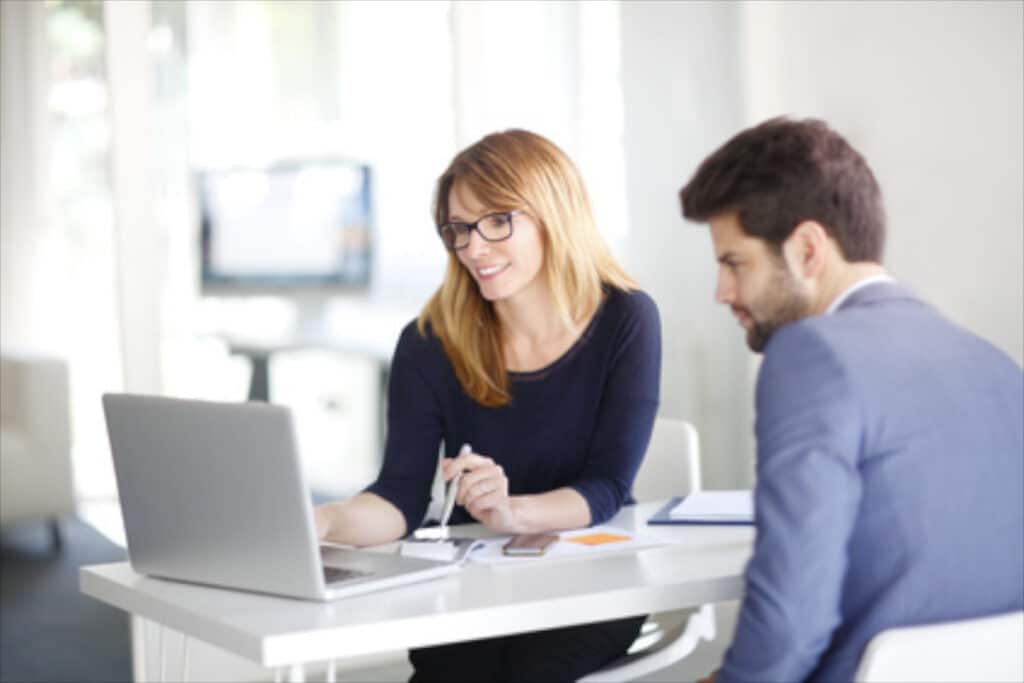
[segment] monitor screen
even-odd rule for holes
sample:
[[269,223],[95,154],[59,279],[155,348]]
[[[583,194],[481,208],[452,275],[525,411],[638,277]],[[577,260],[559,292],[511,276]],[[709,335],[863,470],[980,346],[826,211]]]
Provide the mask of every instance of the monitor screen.
[[282,163],[266,169],[238,169],[202,171],[198,174],[201,217],[201,271],[203,292],[234,293],[310,288],[357,288],[369,286],[372,255],[372,225],[370,171],[366,165],[339,159]]

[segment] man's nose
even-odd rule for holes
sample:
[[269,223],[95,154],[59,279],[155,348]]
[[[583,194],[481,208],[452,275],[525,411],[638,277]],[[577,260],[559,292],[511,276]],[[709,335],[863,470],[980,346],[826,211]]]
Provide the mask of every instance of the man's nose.
[[735,288],[731,278],[725,273],[720,271],[718,276],[715,294],[715,302],[722,304],[732,304],[735,299]]

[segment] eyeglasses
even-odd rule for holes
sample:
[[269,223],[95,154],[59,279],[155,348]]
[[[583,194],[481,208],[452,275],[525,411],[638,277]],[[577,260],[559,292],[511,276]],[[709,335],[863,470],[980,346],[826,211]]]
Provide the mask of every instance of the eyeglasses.
[[513,234],[513,217],[522,212],[518,210],[494,213],[484,216],[472,223],[452,222],[441,225],[437,230],[447,249],[454,251],[466,248],[470,242],[470,234],[474,229],[485,240],[489,242],[496,242],[508,239]]

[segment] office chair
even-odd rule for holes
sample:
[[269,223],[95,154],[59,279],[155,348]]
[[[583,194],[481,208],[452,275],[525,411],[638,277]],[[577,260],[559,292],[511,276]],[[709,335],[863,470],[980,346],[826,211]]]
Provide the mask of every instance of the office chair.
[[1024,681],[1024,610],[994,616],[919,626],[889,629],[878,634],[867,645],[855,678],[859,683],[898,683],[916,681],[943,682],[950,681]]
[[[713,605],[705,604],[698,608],[673,611],[651,615],[643,625],[641,633],[625,656],[578,680],[587,683],[608,683],[639,678],[672,665],[689,655],[695,650],[701,639],[713,640],[717,634]],[[640,501],[667,499],[675,495],[683,495],[700,490],[699,438],[696,429],[689,423],[679,419],[656,418],[650,444],[633,486],[634,497]]]

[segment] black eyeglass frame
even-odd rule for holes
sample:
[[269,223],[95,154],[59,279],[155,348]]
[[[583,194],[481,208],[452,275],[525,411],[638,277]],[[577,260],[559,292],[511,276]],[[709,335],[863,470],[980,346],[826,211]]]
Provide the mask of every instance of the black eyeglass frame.
[[[523,213],[522,210],[516,209],[517,210],[493,212],[485,215],[476,221],[471,223],[465,222],[449,222],[438,226],[437,231],[440,238],[447,249],[451,251],[459,251],[469,247],[469,240],[461,246],[449,246],[444,237],[444,230],[450,226],[465,226],[467,238],[474,230],[483,239],[488,242],[497,242],[504,241],[510,238],[514,232],[514,217]],[[479,224],[484,221],[495,216],[505,216],[509,225],[509,231],[507,235],[497,238],[488,238],[479,228]]]

